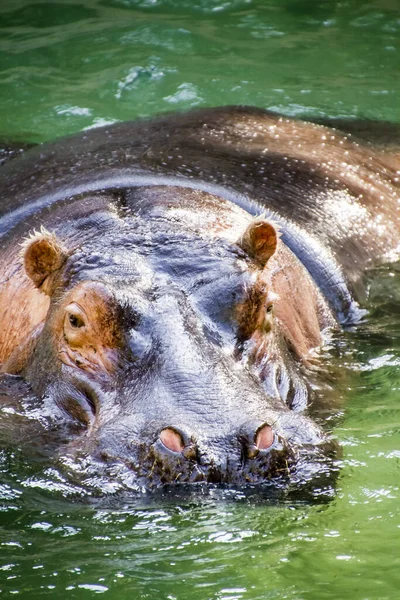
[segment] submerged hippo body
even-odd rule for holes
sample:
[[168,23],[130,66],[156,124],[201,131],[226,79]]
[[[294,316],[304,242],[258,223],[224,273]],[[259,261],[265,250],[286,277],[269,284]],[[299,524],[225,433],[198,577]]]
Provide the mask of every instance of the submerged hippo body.
[[356,322],[360,315],[356,299],[365,268],[399,257],[400,212],[395,154],[388,156],[326,127],[287,119],[253,108],[227,108],[196,111],[142,122],[115,124],[31,149],[0,168],[0,316],[0,360],[3,372],[24,377],[42,404],[52,404],[68,422],[80,425],[61,452],[87,456],[147,487],[169,482],[267,482],[289,477],[299,480],[320,468],[322,455],[329,442],[319,427],[305,413],[319,366],[317,352],[333,327]]

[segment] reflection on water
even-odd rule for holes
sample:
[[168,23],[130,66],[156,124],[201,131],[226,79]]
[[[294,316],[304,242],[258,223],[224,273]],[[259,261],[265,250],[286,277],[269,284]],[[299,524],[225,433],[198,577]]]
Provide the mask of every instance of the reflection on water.
[[354,0],[336,2],[293,0],[197,0],[193,1],[169,0],[86,0],[80,3],[55,0],[51,3],[20,0],[0,3],[0,101],[2,108],[1,131],[6,135],[24,135],[35,141],[52,138],[98,124],[191,107],[230,104],[251,104],[284,112],[289,115],[332,116],[355,116],[394,121],[399,120],[397,99],[400,91],[400,79],[393,75],[398,72],[400,28],[397,8],[393,9],[392,2],[361,3]]

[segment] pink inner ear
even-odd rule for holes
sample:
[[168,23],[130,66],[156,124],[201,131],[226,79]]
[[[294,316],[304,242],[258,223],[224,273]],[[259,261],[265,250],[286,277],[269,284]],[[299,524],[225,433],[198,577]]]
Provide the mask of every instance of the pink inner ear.
[[160,439],[165,446],[170,450],[177,453],[181,452],[184,448],[184,444],[181,435],[172,429],[170,428],[166,428],[161,431],[160,435]]

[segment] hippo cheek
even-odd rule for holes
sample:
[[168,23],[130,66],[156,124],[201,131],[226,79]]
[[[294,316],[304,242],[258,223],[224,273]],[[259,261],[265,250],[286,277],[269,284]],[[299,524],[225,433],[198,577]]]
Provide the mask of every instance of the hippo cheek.
[[44,398],[53,404],[55,411],[58,410],[61,416],[63,424],[66,428],[71,430],[71,433],[78,434],[77,441],[79,445],[81,435],[91,436],[93,428],[96,426],[100,402],[100,391],[89,381],[71,374],[71,376],[66,378],[62,381],[58,380],[56,383],[52,383],[47,389]]

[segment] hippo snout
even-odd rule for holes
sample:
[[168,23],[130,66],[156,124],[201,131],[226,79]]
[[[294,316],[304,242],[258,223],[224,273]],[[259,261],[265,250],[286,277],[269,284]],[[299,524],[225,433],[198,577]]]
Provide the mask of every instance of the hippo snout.
[[[196,442],[191,440],[186,434],[172,427],[168,427],[161,430],[159,439],[164,447],[171,452],[177,453],[181,453],[187,458],[193,460],[198,456],[199,450]],[[270,425],[264,423],[253,432],[253,435],[247,435],[247,432],[241,434],[241,439],[243,455],[249,458],[254,458],[258,455],[260,451],[266,450],[271,447],[275,440],[275,435]]]
[[143,428],[137,429],[134,435],[130,431],[125,447],[111,445],[110,441],[116,437],[109,431],[104,431],[97,441],[97,455],[106,467],[127,469],[127,477],[131,477],[137,484],[150,488],[156,488],[165,484],[204,483],[237,485],[267,483],[279,480],[289,481],[293,475],[301,466],[298,459],[306,460],[305,449],[308,444],[314,454],[316,441],[322,451],[327,439],[311,420],[301,415],[297,415],[297,431],[294,431],[290,411],[275,419],[270,415],[267,420],[250,419],[240,424],[230,422],[229,428],[196,428],[180,423],[179,426],[164,423],[156,426],[154,421]]
[[195,439],[191,438],[181,430],[171,427],[167,427],[161,430],[158,440],[154,445],[154,453],[161,465],[171,468],[179,467],[179,478],[185,477],[190,471],[190,481],[205,481],[209,483],[232,483],[258,481],[277,474],[287,472],[287,459],[290,452],[285,452],[284,445],[268,423],[263,423],[257,427],[253,424],[244,426],[236,433],[221,439]]

